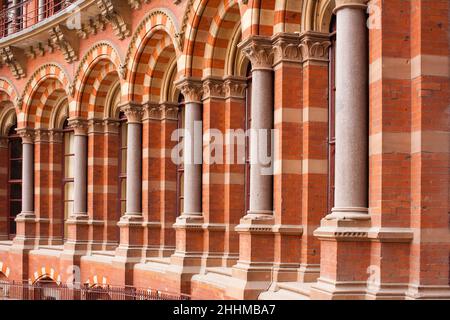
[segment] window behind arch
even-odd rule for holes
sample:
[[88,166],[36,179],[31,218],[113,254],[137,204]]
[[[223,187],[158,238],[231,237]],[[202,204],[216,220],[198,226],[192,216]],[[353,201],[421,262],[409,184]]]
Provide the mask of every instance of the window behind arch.
[[[247,133],[251,129],[251,125],[252,119],[251,120],[252,102],[252,67],[250,63],[249,63],[246,76],[247,76],[246,102],[245,128],[244,128]],[[245,176],[245,215],[250,209],[250,167],[251,169],[250,160],[250,136],[247,134],[246,139],[245,151],[246,149]]]
[[336,84],[335,80],[336,74],[336,16],[333,16],[330,27],[331,39],[331,45],[329,51],[329,61],[330,59],[329,68],[329,122],[328,145],[328,164],[329,168],[328,185],[328,212],[329,214],[334,206],[335,192],[335,146],[336,142],[335,135],[335,115],[336,93]]
[[122,111],[119,116],[120,123],[119,132],[119,175],[118,179],[119,187],[119,193],[118,197],[119,201],[119,212],[122,217],[126,212],[126,200],[127,178],[127,163],[128,133],[127,128],[128,128],[126,115]]
[[63,127],[63,187],[64,211],[64,240],[67,235],[67,226],[66,222],[71,214],[73,213],[74,205],[74,175],[75,161],[74,142],[74,138],[75,138],[73,129],[68,125],[68,121],[66,120]]
[[22,164],[23,160],[22,147],[22,139],[16,134],[16,126],[13,126],[10,130],[8,136],[8,154],[9,158],[8,163],[8,214],[8,233],[11,240],[16,234],[16,225],[15,218],[21,213],[22,207]]
[[[183,213],[184,209],[184,166],[183,161],[179,161],[180,164],[177,167],[177,216],[179,216]],[[184,98],[182,94],[180,94],[179,97],[178,126],[176,127],[180,130],[184,129],[185,113],[185,105]],[[178,137],[178,143],[180,146],[183,142],[183,139],[180,134]],[[182,154],[179,156],[182,158]]]

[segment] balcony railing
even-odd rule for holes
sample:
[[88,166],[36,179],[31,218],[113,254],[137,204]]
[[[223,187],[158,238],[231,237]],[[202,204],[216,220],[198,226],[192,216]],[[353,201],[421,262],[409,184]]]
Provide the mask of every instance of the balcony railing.
[[4,38],[34,25],[56,14],[69,6],[77,0],[26,0],[7,8],[3,8],[0,12],[0,38]]
[[78,288],[74,288],[62,284],[58,285],[54,282],[50,281],[41,281],[35,284],[30,284],[26,282],[16,282],[0,281],[0,300],[190,300],[189,296],[169,293],[156,290],[144,289],[139,289],[132,287],[121,287],[106,285],[93,287],[86,284]]

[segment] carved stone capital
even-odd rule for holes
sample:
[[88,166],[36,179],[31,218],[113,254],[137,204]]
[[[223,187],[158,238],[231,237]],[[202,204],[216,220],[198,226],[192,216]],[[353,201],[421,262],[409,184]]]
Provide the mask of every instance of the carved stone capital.
[[300,44],[299,46],[304,63],[310,63],[310,62],[322,64],[324,63],[328,64],[329,60],[329,48],[331,44],[328,34],[316,32],[305,32],[300,37]]
[[104,119],[103,120],[104,130],[105,134],[113,134],[117,135],[119,133],[120,121],[116,119],[108,118]]
[[46,129],[37,129],[35,132],[35,142],[36,144],[43,143],[48,143],[50,140],[50,131]]
[[176,85],[183,95],[185,100],[185,103],[201,103],[203,94],[203,85],[201,81],[190,79],[183,79],[176,84]]
[[335,0],[336,6],[333,12],[335,13],[340,10],[346,8],[355,8],[363,10],[367,10],[367,6],[368,0]]
[[33,129],[27,128],[16,129],[17,134],[22,138],[23,145],[24,144],[34,144],[35,136],[35,132]]
[[273,41],[274,55],[274,65],[277,65],[282,62],[298,63],[302,63],[302,53],[299,46],[300,44],[300,38],[298,34],[281,33],[274,36],[272,40]]
[[179,110],[179,106],[178,105],[173,103],[168,103],[166,102],[161,104],[162,116],[162,120],[171,121],[178,121]]
[[25,67],[25,55],[22,49],[10,46],[5,46],[7,47],[0,48],[0,57],[3,63],[7,65],[16,79],[26,78]]
[[69,125],[74,131],[75,135],[84,136],[86,136],[88,133],[88,121],[80,118],[71,118],[73,119],[69,119]]
[[88,134],[103,134],[104,132],[104,123],[103,119],[89,119],[88,122]]
[[224,80],[224,85],[225,97],[226,99],[233,98],[240,99],[244,99],[246,95],[247,81],[245,78],[231,77],[229,77]]
[[251,61],[252,66],[252,70],[272,70],[273,63],[274,59],[274,52],[272,43],[271,39],[265,37],[257,36],[253,36],[241,43],[237,46],[242,50],[243,54]]
[[203,99],[222,99],[225,97],[224,84],[223,80],[222,79],[210,77],[203,80]]
[[137,103],[129,102],[130,103],[123,104],[120,108],[121,111],[126,115],[128,123],[138,123],[138,124],[142,123],[142,121],[144,114],[144,109],[142,105]]
[[59,144],[63,142],[64,131],[56,129],[51,129],[53,130],[49,130],[49,139],[50,143],[57,144]]
[[160,105],[157,103],[147,102],[143,107],[144,113],[143,120],[146,121],[150,120],[154,120],[158,121],[162,119],[162,111]]
[[71,63],[78,60],[78,55],[77,51],[78,41],[76,33],[74,31],[70,30],[65,27],[60,25],[56,25],[49,30],[50,40],[50,45],[61,51],[63,55],[65,60],[69,63]]

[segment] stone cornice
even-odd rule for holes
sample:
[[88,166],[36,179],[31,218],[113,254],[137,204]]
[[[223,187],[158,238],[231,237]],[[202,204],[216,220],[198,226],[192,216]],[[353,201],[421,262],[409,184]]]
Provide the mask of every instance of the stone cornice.
[[58,25],[53,27],[49,30],[50,40],[49,42],[52,49],[55,48],[61,51],[63,55],[66,62],[71,63],[78,60],[78,45],[79,41],[77,38],[75,31],[69,30],[65,27],[61,25]]

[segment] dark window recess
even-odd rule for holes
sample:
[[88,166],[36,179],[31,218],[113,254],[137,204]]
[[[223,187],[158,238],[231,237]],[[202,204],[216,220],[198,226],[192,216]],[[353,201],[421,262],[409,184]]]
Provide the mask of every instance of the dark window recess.
[[330,58],[329,73],[329,122],[328,145],[328,163],[329,167],[328,186],[328,212],[329,214],[334,206],[335,192],[335,149],[336,145],[335,132],[335,114],[336,92],[335,74],[336,68],[336,20],[335,16],[333,16],[330,29],[331,35],[331,44],[329,54]]
[[16,234],[16,225],[15,218],[21,213],[22,207],[22,141],[16,132],[16,126],[11,128],[8,137],[8,153],[9,157],[8,172],[8,216],[9,220],[8,227],[8,233],[11,240]]

